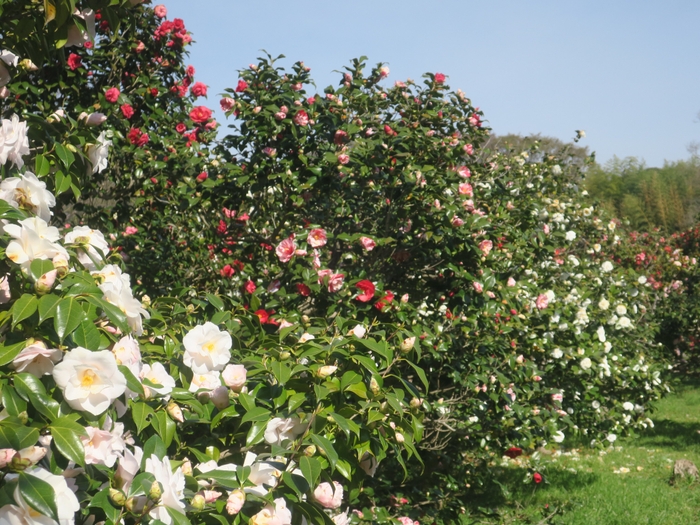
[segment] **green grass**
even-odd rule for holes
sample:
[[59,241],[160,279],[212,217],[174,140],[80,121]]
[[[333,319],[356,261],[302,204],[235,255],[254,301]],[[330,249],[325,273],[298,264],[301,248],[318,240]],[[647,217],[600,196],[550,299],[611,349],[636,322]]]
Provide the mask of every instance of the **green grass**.
[[[514,461],[506,460],[495,471],[493,489],[473,499],[467,513],[472,518],[465,523],[475,524],[601,525],[673,525],[700,524],[700,482],[669,483],[675,460],[688,459],[700,467],[700,384],[679,386],[676,393],[659,403],[654,417],[655,427],[647,430],[639,437],[616,441],[615,448],[604,452],[583,448],[564,451],[560,454],[542,455]],[[538,486],[522,483],[529,467],[535,467],[544,474],[546,482]]]

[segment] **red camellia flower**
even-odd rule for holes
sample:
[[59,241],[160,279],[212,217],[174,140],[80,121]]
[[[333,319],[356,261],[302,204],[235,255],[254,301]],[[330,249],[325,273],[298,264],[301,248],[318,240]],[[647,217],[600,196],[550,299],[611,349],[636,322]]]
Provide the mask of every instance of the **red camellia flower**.
[[440,84],[444,83],[444,82],[446,78],[444,74],[440,73],[436,73],[434,78],[436,83]]
[[186,75],[189,77],[194,77],[195,73],[195,69],[194,66],[190,65],[188,65],[186,71]]
[[300,126],[307,126],[309,122],[309,118],[307,112],[303,110],[299,110],[296,114],[293,119],[294,123]]
[[241,92],[248,88],[248,85],[243,79],[239,80],[237,86],[235,90],[237,92]]
[[266,310],[262,309],[257,309],[254,313],[259,319],[262,325],[269,321],[269,314]]
[[142,147],[150,140],[148,134],[144,133],[138,128],[131,128],[127,136],[129,141],[134,145]]
[[362,302],[368,302],[372,300],[374,296],[375,292],[375,285],[371,281],[367,280],[362,280],[356,283],[356,287],[363,292],[357,296],[356,299]]
[[235,271],[233,267],[231,265],[227,264],[222,268],[220,272],[221,276],[226,278],[230,278],[234,275]]
[[521,448],[517,447],[511,447],[503,454],[511,459],[515,459],[523,454],[523,450]]
[[191,110],[189,115],[191,120],[196,123],[206,123],[210,119],[212,115],[212,111],[208,108],[204,106],[196,106]]
[[392,302],[394,298],[394,294],[390,291],[387,290],[384,296],[374,304],[375,308],[381,311],[386,307]]
[[111,103],[116,103],[118,99],[120,94],[120,90],[115,87],[113,87],[106,90],[105,95],[106,100]]
[[196,178],[196,179],[198,182],[202,182],[206,180],[208,177],[208,173],[206,172],[201,172]]
[[305,297],[307,297],[311,294],[311,290],[310,289],[306,284],[302,283],[297,283],[296,286],[297,290],[299,294]]
[[533,480],[535,484],[538,484],[542,482],[543,480],[543,478],[541,474],[536,472],[533,475]]
[[205,96],[207,95],[207,87],[204,83],[200,82],[195,82],[190,89],[192,95],[196,97]]
[[71,53],[67,59],[67,63],[71,70],[75,70],[80,67],[82,66],[82,60],[80,56],[74,53]]
[[247,293],[253,294],[257,288],[255,284],[252,280],[248,280],[245,285],[244,287]]
[[178,123],[175,128],[177,133],[182,134],[186,131],[186,127],[184,123]]
[[134,111],[131,105],[127,104],[123,104],[120,108],[121,111],[123,115],[126,119],[130,119],[134,114]]

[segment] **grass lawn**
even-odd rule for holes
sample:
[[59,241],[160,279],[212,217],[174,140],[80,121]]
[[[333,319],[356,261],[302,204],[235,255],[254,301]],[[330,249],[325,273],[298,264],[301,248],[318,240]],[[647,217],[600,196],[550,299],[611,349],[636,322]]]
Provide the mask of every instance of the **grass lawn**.
[[[675,460],[688,459],[700,467],[700,384],[677,386],[676,393],[661,402],[652,417],[656,427],[645,431],[641,436],[617,441],[614,448],[604,452],[582,448],[514,460],[505,459],[497,469],[493,490],[474,499],[464,523],[475,524],[600,525],[669,525],[700,524],[700,482],[669,483]],[[538,486],[523,483],[528,463],[541,469],[546,481]]]

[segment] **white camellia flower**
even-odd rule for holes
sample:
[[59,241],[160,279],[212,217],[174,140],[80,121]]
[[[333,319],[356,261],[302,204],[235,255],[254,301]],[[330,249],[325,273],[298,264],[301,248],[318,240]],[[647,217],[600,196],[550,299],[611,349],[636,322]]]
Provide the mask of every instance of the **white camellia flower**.
[[555,357],[553,358],[558,359],[562,357],[563,355],[563,351],[559,348],[555,348],[552,352],[552,357]]
[[18,177],[10,177],[3,180],[0,184],[0,199],[4,200],[14,207],[24,209],[33,213],[45,221],[49,221],[52,214],[50,210],[56,203],[54,195],[46,189],[46,184],[40,180],[32,173],[27,171]]
[[151,457],[146,459],[145,467],[145,471],[153,475],[158,482],[162,485],[162,495],[157,506],[148,513],[153,519],[158,519],[167,525],[172,524],[172,519],[166,508],[170,508],[184,515],[185,504],[184,501],[185,477],[180,466],[173,472],[171,468],[169,459],[166,455],[161,461],[154,453]]
[[605,330],[603,326],[599,326],[597,330],[597,336],[600,342],[605,342],[606,340],[606,334]]
[[109,246],[101,232],[90,228],[86,226],[78,226],[64,236],[64,242],[67,244],[77,245],[77,249],[78,259],[85,269],[92,271],[97,269],[97,263],[101,266],[104,259],[108,254],[110,250]]
[[590,369],[592,365],[592,363],[590,359],[586,357],[587,358],[582,359],[580,363],[580,365],[581,369],[586,370]]
[[102,172],[103,170],[107,168],[108,163],[107,162],[109,154],[109,148],[112,144],[112,141],[106,139],[106,135],[104,131],[97,137],[97,143],[87,146],[86,151],[89,160],[92,165],[92,173]]
[[618,304],[615,310],[617,315],[619,316],[623,316],[627,313],[627,309],[624,305],[620,304],[619,306]]
[[210,371],[212,372],[194,373],[192,380],[189,387],[189,392],[196,392],[200,390],[212,391],[220,386],[221,386],[220,372],[216,371]]
[[286,506],[286,501],[282,498],[278,498],[274,500],[274,506],[271,504],[266,505],[263,509],[252,517],[249,521],[249,525],[291,525],[291,513]]
[[9,119],[3,119],[0,128],[0,164],[5,164],[8,160],[14,163],[17,167],[21,168],[24,164],[22,156],[30,153],[27,135],[27,126],[26,122],[20,122],[18,115],[14,115]]
[[572,241],[576,239],[577,235],[575,231],[570,231],[567,231],[565,235],[565,239],[568,241]]
[[366,328],[362,325],[358,324],[352,329],[350,331],[349,335],[353,335],[358,338],[363,338],[366,333]]
[[12,238],[7,247],[6,254],[10,260],[28,270],[33,260],[38,259],[46,260],[53,259],[58,256],[68,260],[69,256],[64,248],[52,240],[54,231],[58,233],[56,228],[48,226],[44,220],[38,217],[34,217],[19,221],[19,224],[6,224],[4,229]]
[[131,336],[125,336],[115,343],[111,350],[115,357],[117,364],[125,366],[133,373],[135,377],[139,377],[142,365],[139,343]]
[[151,397],[155,394],[163,397],[167,400],[170,396],[170,394],[176,385],[175,379],[171,376],[162,364],[158,362],[150,364],[144,363],[139,378],[142,380],[147,380],[154,384],[161,386],[143,385],[144,390],[147,398]]
[[10,73],[6,66],[11,66],[16,67],[18,63],[19,57],[13,53],[7,50],[2,50],[0,53],[0,87],[2,87],[9,83],[11,79]]
[[615,327],[619,329],[623,329],[630,328],[632,325],[631,320],[628,318],[623,316],[617,320]]
[[57,349],[48,349],[44,343],[37,341],[22,350],[13,361],[11,366],[18,372],[22,372],[29,373],[37,377],[51,374],[55,364],[59,362],[63,357],[63,353]]
[[142,334],[143,330],[142,321],[143,318],[150,319],[150,314],[144,309],[140,301],[136,299],[133,295],[130,284],[130,278],[128,274],[123,274],[119,268],[115,265],[106,265],[100,270],[91,272],[91,274],[102,279],[102,283],[98,286],[102,291],[104,295],[104,299],[121,309],[127,317],[127,321],[130,327],[137,336]]
[[[96,464],[105,465],[110,468],[114,466],[118,459],[121,458],[125,449],[125,442],[123,438],[124,425],[121,423],[116,423],[111,431],[105,430],[90,426],[86,427],[87,435],[80,438],[83,444],[85,451],[85,461],[89,464]],[[108,419],[111,425],[111,420]]]
[[328,509],[337,509],[342,505],[343,493],[343,488],[341,484],[337,482],[333,482],[333,484],[327,482],[323,482],[318,485],[314,491],[313,494],[314,499],[324,507]]
[[275,466],[270,463],[262,461],[256,461],[257,455],[251,452],[247,452],[245,457],[243,466],[252,468],[247,479],[256,486],[252,487],[246,487],[243,489],[245,493],[257,495],[263,497],[267,495],[270,489],[274,488],[278,483],[281,472]]
[[283,441],[290,440],[288,441],[294,440],[297,435],[301,433],[306,429],[306,425],[299,420],[301,419],[294,417],[289,418],[274,418],[268,422],[264,436],[265,441],[270,444],[274,444],[281,445]]
[[[75,514],[81,508],[78,500],[63,476],[55,475],[40,467],[34,467],[24,471],[25,474],[32,476],[51,485],[55,494],[55,502],[59,520],[58,525],[75,525]],[[13,494],[16,505],[4,505],[0,510],[0,523],[10,525],[57,525],[56,521],[46,516],[41,515],[28,505],[17,486]],[[5,479],[6,483],[18,478],[18,474],[8,474]]]
[[65,354],[63,361],[55,366],[52,375],[57,385],[63,392],[64,399],[74,409],[88,412],[96,416],[102,414],[110,406],[112,402],[124,393],[126,389],[126,380],[123,374],[119,371],[114,355],[108,350],[94,352],[81,347],[78,347]]
[[617,438],[617,435],[613,433],[610,433],[606,438],[611,444],[615,442]]
[[643,285],[647,283],[647,277],[645,276],[640,276],[638,279],[638,283]]
[[553,440],[557,443],[561,443],[563,442],[565,438],[565,434],[561,431],[557,431],[552,437]]
[[604,272],[611,272],[613,269],[614,268],[612,262],[608,261],[606,261],[601,264],[601,270]]
[[623,409],[627,411],[633,411],[634,409],[635,408],[633,403],[629,402],[625,402],[624,404],[623,402]]
[[604,298],[603,298],[599,301],[598,306],[601,310],[606,310],[609,308],[610,304],[608,300]]
[[192,369],[196,374],[222,370],[231,358],[232,339],[229,333],[221,330],[214,324],[209,321],[204,324],[196,326],[184,336],[183,343],[185,350],[183,357],[184,364]]
[[139,471],[143,455],[143,450],[139,447],[135,445],[133,454],[127,447],[124,451],[123,455],[119,460],[118,466],[114,476],[119,483],[119,486],[123,491],[128,492],[134,478]]
[[222,376],[226,385],[234,391],[239,392],[245,384],[247,375],[247,371],[243,365],[228,364],[222,372]]

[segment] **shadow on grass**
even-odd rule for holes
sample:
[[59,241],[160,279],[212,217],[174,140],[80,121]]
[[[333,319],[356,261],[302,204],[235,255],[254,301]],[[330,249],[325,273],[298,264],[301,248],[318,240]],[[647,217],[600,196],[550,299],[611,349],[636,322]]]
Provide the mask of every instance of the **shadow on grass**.
[[655,428],[649,429],[641,435],[638,444],[644,446],[666,448],[678,451],[693,447],[700,447],[700,424],[693,422],[683,422],[667,419],[655,420]]
[[486,486],[466,494],[463,501],[471,511],[484,512],[487,508],[492,510],[502,507],[510,507],[526,505],[532,500],[536,492],[546,492],[549,484],[560,492],[569,493],[594,483],[598,480],[599,476],[594,473],[579,472],[575,473],[562,468],[554,468],[550,464],[545,475],[545,482],[538,485],[523,482],[527,471],[516,469],[494,469],[492,478]]

